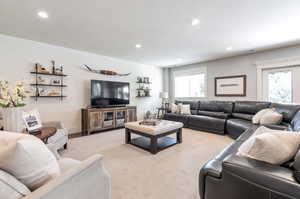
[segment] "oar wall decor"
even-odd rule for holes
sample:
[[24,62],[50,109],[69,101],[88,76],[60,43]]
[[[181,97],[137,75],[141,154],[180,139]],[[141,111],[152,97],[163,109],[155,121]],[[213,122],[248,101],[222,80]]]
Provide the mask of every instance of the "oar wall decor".
[[116,72],[107,70],[97,70],[93,69],[87,65],[84,65],[84,66],[88,71],[99,74],[113,76],[127,76],[131,74],[131,73],[124,74],[120,74]]

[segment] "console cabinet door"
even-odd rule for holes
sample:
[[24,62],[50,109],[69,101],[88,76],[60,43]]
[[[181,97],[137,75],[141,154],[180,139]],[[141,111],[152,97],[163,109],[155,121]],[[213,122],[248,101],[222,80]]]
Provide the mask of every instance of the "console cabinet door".
[[117,110],[115,113],[115,126],[118,127],[124,127],[124,126],[126,119],[126,110]]
[[103,114],[103,128],[114,128],[115,126],[114,117],[115,119],[115,112],[113,111],[104,111]]
[[130,122],[137,121],[136,110],[137,109],[127,109],[127,122]]
[[102,112],[90,112],[89,115],[89,131],[94,131],[101,130],[103,127],[103,119]]

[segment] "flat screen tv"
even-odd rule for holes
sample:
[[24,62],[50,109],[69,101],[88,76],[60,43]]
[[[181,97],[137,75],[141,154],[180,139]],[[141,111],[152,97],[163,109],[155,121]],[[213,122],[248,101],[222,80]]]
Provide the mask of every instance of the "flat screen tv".
[[130,86],[128,82],[117,82],[109,81],[95,80],[91,80],[91,106],[94,107],[108,107],[121,106],[125,106],[129,104],[130,94]]

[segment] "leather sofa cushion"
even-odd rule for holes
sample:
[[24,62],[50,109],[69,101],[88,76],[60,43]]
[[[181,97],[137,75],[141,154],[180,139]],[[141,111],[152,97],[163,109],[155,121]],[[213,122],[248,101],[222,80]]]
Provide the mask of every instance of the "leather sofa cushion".
[[257,125],[254,124],[250,121],[242,119],[238,119],[234,118],[233,119],[229,119],[227,120],[226,131],[229,136],[235,139],[236,139],[243,133],[248,129],[256,127]]
[[235,118],[244,119],[250,121],[252,121],[253,115],[241,113],[232,113],[232,116]]
[[189,117],[188,115],[184,115],[173,113],[167,113],[165,114],[164,115],[164,119],[167,120],[179,122],[181,122],[184,124],[184,128],[185,126],[186,128],[188,123]]
[[230,116],[229,115],[228,113],[219,112],[205,111],[198,111],[198,115],[203,115],[217,118],[226,119]]
[[234,113],[242,113],[255,115],[257,112],[263,109],[269,108],[270,104],[269,102],[265,102],[247,101],[236,101],[234,105]]
[[193,115],[197,115],[198,114],[198,110],[191,110],[191,114]]
[[199,108],[199,101],[187,101],[177,100],[176,99],[175,104],[181,104],[179,103],[185,104],[189,104],[190,105],[190,109],[193,110],[198,110]]
[[293,119],[296,114],[300,109],[300,105],[294,105],[288,104],[290,105],[284,104],[272,103],[270,107],[273,108],[275,108],[277,112],[281,113],[283,116],[283,122],[285,122],[290,123]]
[[226,121],[227,120],[218,118],[205,116],[203,115],[190,115],[189,118],[188,124],[189,128],[202,131],[214,132],[215,133],[224,134],[225,124]]
[[199,102],[200,104],[199,110],[204,111],[220,112],[231,113],[233,108],[233,103],[229,101],[210,101],[204,100]]
[[[248,186],[241,186],[237,188],[243,193],[255,193],[258,195],[255,197],[244,197],[247,198],[252,198],[285,199],[300,198],[299,184],[294,180],[292,170],[276,165],[269,164],[264,162],[238,156],[232,155],[226,158],[223,162],[223,172],[222,176],[228,174],[234,174],[237,178],[242,179],[247,182]],[[267,191],[266,196],[261,196],[258,188],[256,187],[260,187]],[[249,184],[256,185],[255,189],[249,190]],[[242,197],[235,197],[238,198],[244,198]],[[245,188],[245,191],[241,190]],[[244,181],[240,181],[241,183]]]
[[292,130],[295,131],[300,131],[300,111],[298,111],[296,115],[294,117],[291,123]]

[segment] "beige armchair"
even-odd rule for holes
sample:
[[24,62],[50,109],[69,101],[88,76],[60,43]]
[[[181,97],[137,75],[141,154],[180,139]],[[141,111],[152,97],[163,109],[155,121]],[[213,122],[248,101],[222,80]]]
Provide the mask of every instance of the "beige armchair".
[[52,136],[49,138],[48,139],[47,147],[58,157],[58,151],[62,149],[67,149],[68,139],[68,130],[63,126],[62,122],[56,121],[52,121],[50,122],[45,122],[42,124],[44,128],[45,127],[55,127],[57,130],[56,134]]

